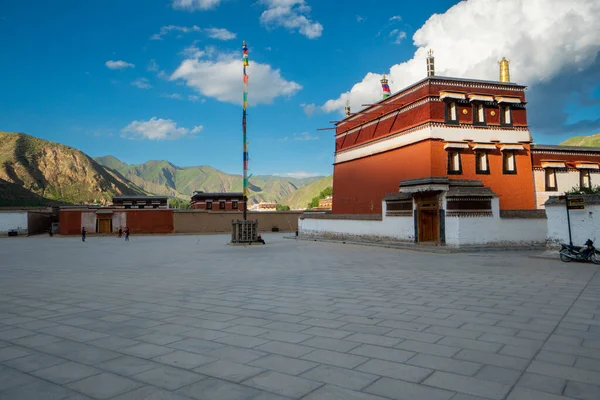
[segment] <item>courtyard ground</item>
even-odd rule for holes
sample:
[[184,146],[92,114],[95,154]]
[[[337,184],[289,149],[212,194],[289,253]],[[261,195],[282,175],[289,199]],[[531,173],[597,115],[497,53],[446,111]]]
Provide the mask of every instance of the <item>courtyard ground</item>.
[[600,275],[596,266],[532,258],[525,252],[434,254],[362,246],[290,240],[280,235],[266,235],[267,246],[227,247],[228,236],[211,236],[132,236],[130,243],[115,237],[89,237],[84,244],[79,238],[43,237],[0,239],[0,399],[105,399],[160,400],[206,399],[210,400],[249,399],[357,400],[594,399],[600,399]]

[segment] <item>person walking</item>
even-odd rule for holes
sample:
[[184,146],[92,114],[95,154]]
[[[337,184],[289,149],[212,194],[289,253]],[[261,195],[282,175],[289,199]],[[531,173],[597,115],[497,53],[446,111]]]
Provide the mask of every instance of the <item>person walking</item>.
[[121,238],[123,233],[123,231],[121,227],[119,227],[118,233],[118,237]]
[[124,234],[125,232],[125,241],[129,241],[129,236],[130,232],[128,227],[125,227]]
[[82,237],[82,241],[85,242],[86,238],[86,231],[85,227],[82,227],[81,233]]

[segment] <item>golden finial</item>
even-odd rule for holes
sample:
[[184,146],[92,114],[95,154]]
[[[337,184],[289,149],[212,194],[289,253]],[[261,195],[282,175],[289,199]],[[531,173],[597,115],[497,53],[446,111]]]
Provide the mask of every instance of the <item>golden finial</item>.
[[388,82],[386,76],[385,72],[382,76],[381,82],[383,83],[387,83]]
[[431,49],[429,49],[427,54],[428,54],[429,57],[432,57],[433,55],[433,50]]
[[500,67],[500,82],[510,82],[510,78],[509,67],[510,60],[507,60],[504,56],[500,62],[498,62],[498,63]]
[[346,103],[345,110],[346,116],[350,116],[351,114],[351,109],[349,100],[347,100]]

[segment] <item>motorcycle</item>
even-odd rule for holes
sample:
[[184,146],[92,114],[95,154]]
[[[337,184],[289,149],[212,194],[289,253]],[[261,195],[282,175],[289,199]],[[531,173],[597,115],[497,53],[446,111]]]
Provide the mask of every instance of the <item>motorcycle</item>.
[[593,241],[590,239],[588,239],[583,247],[578,246],[574,246],[566,244],[561,244],[560,259],[564,262],[569,262],[573,260],[580,261],[590,261],[595,264],[600,264],[600,252],[593,245]]

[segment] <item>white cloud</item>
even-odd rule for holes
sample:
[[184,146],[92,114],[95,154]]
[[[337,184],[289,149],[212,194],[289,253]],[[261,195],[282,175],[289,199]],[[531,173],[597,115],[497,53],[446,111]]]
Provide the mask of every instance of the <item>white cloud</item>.
[[147,70],[153,72],[158,72],[159,68],[158,64],[157,64],[155,59],[151,59],[149,62],[148,67],[147,65]]
[[172,93],[174,94],[164,94],[160,97],[171,99],[181,100],[182,98],[182,96],[181,95],[177,93]]
[[[204,96],[215,98],[220,101],[238,104],[242,103],[243,84],[240,58],[238,54],[216,53],[212,59],[191,58],[184,60],[175,72],[171,75],[170,80],[183,80],[189,86],[195,89]],[[273,68],[269,65],[251,61],[248,69],[249,81],[249,105],[271,104],[273,99],[279,96],[292,96],[303,88],[298,83],[284,79],[279,70]]]
[[181,127],[177,127],[177,123],[175,121],[168,119],[167,120],[155,117],[154,117],[147,121],[133,121],[124,128],[122,130],[124,137],[128,137],[134,139],[165,140],[177,139],[187,135],[198,133],[204,128],[201,126],[196,126],[191,129]]
[[188,95],[188,97],[187,97],[189,101],[195,102],[199,100],[200,98],[199,96],[195,95]]
[[229,31],[229,30],[222,28],[206,28],[205,30],[210,38],[222,40],[231,40],[236,38],[236,34]]
[[303,104],[299,105],[303,108],[304,113],[309,117],[313,116],[319,109],[318,110],[317,106],[313,103],[309,104]]
[[[572,79],[581,71],[587,71],[588,76],[597,76],[600,65],[598,54],[600,50],[600,25],[594,17],[600,15],[600,3],[596,0],[472,0],[460,2],[442,14],[435,14],[412,36],[417,49],[412,59],[392,66],[388,74],[392,91],[397,91],[425,77],[427,50],[431,48],[435,51],[437,75],[490,80],[499,80],[499,68],[497,62],[504,56],[511,61],[511,81],[531,86],[528,96],[530,101],[538,88],[553,81],[555,88],[548,88],[546,98],[540,97],[539,124],[566,124],[567,114],[555,119],[553,113],[563,113],[566,96],[549,111],[549,105],[558,94],[555,87],[564,82],[566,94],[576,90],[595,90],[598,80],[587,89],[584,83],[585,74],[581,74],[580,83],[575,85]],[[343,113],[346,100],[350,101],[354,113],[362,108],[361,105],[382,99],[380,74],[369,72],[363,79],[337,98],[327,101],[321,108],[327,112],[337,111]],[[530,102],[530,124],[537,113]]]
[[309,172],[301,171],[297,171],[299,172],[279,173],[275,173],[274,175],[276,176],[294,178],[299,178],[297,179],[305,178],[321,176],[321,174]]
[[394,29],[389,33],[390,38],[394,39],[394,43],[396,44],[400,44],[402,40],[406,38],[407,36],[406,32],[402,31],[401,31],[398,29]]
[[365,20],[366,18],[359,15],[356,15],[356,18],[357,22],[361,22]]
[[203,10],[207,10],[216,8],[221,2],[221,0],[172,0],[172,8],[179,9],[192,12],[192,11]]
[[148,89],[152,87],[149,82],[147,78],[139,78],[131,83],[131,85],[135,86],[141,89]]
[[294,140],[299,141],[319,140],[319,137],[310,135],[308,132],[304,132],[299,134],[294,133]]
[[402,17],[400,15],[396,15],[391,17],[390,16],[389,21],[402,21]]
[[318,38],[322,35],[323,27],[319,22],[313,21],[308,18],[311,8],[306,4],[305,0],[259,0],[260,3],[268,8],[261,14],[260,19],[261,23],[268,27],[275,27],[282,26],[289,30],[296,31],[310,39]]
[[202,29],[195,25],[190,27],[184,26],[168,25],[166,26],[162,26],[159,32],[151,36],[150,40],[163,40],[164,36],[173,31],[183,33],[196,32],[200,32]]
[[112,60],[108,60],[105,64],[107,68],[114,70],[119,69],[130,68],[134,68],[135,66],[136,65],[120,60],[116,61]]

